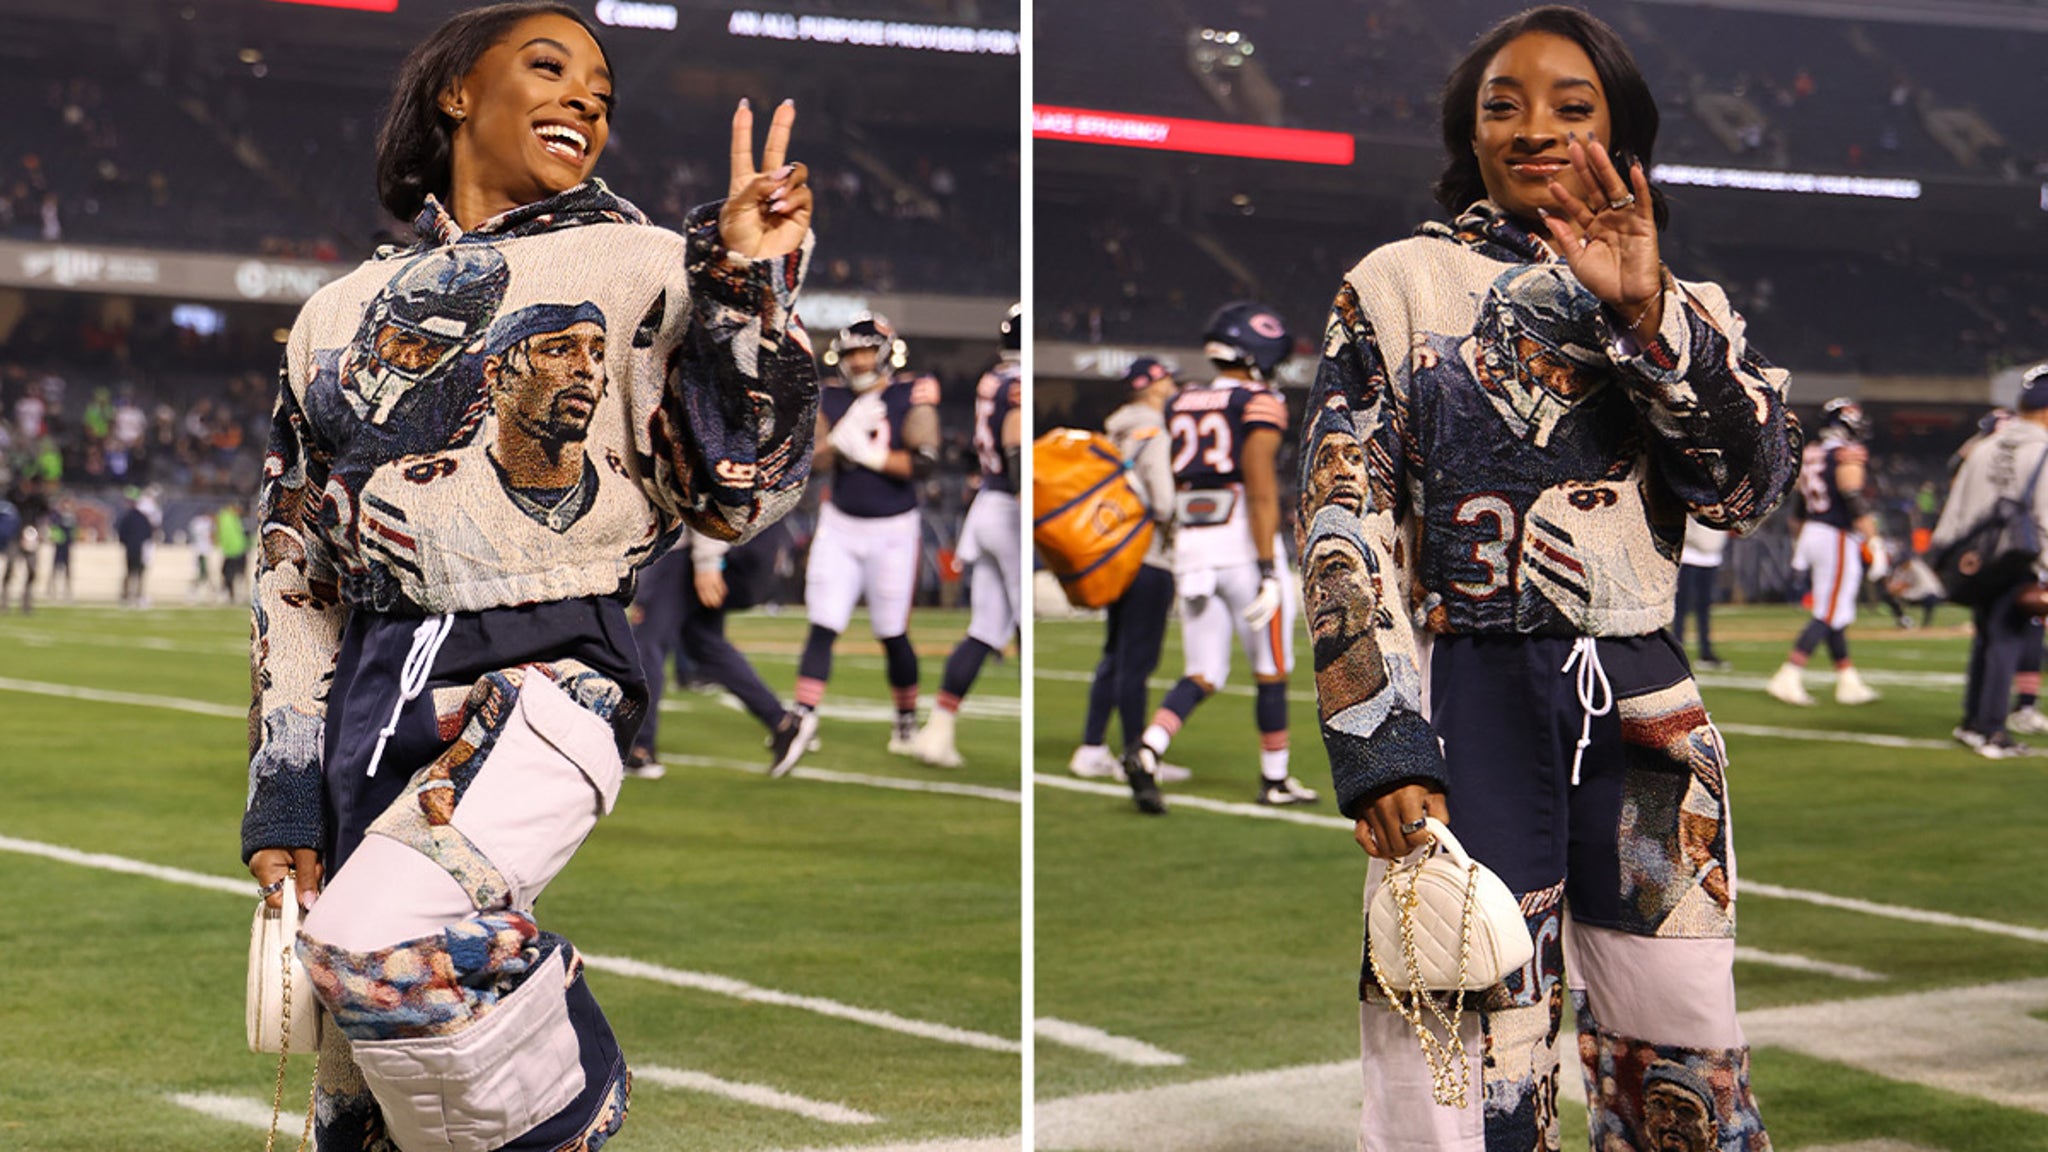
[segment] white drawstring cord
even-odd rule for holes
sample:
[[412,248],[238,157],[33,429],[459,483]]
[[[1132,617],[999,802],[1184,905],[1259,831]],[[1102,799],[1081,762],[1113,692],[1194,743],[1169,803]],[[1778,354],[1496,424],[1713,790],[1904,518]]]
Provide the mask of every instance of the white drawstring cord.
[[417,698],[424,689],[439,650],[452,627],[454,616],[453,612],[424,620],[416,627],[411,646],[401,670],[401,692],[388,722],[381,730],[366,774],[374,778],[387,742],[395,733],[403,710],[407,703]]
[[[1598,656],[1596,638],[1588,636],[1576,638],[1571,654],[1561,668],[1561,672],[1572,672],[1575,662],[1578,666],[1575,685],[1579,701],[1584,711],[1582,730],[1575,750],[1571,783],[1575,788],[1580,782],[1580,768],[1584,753],[1591,743],[1590,728],[1593,717],[1610,713],[1614,703],[1611,685]],[[1605,695],[1604,701],[1595,706],[1600,693]]]

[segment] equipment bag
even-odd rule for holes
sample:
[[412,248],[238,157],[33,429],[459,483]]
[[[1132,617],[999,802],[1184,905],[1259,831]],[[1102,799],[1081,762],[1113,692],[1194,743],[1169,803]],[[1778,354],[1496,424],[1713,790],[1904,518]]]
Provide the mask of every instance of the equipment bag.
[[1089,430],[1060,428],[1046,432],[1033,444],[1033,539],[1045,565],[1057,577],[1069,601],[1077,607],[1101,607],[1118,600],[1134,580],[1152,541],[1154,522],[1112,441]]
[[2048,450],[2044,452],[2019,497],[2000,497],[1986,516],[1931,556],[1936,574],[1951,602],[1974,607],[1988,604],[2031,578],[2042,545],[2033,515],[2033,497],[2044,466],[2048,464]]

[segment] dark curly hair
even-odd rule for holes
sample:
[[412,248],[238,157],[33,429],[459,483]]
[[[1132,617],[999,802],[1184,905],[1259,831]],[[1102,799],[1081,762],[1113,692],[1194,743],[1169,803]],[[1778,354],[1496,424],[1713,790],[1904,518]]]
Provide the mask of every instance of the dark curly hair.
[[519,22],[535,15],[558,15],[573,20],[587,31],[610,63],[604,45],[585,17],[572,5],[554,0],[516,0],[467,10],[446,21],[408,54],[400,67],[389,106],[376,140],[376,178],[379,203],[398,220],[409,223],[420,212],[429,193],[445,200],[450,192],[453,121],[441,109],[439,97],[458,85],[485,52],[501,40]]
[[[1488,195],[1472,144],[1476,129],[1478,90],[1488,64],[1510,42],[1529,32],[1549,33],[1574,41],[1592,61],[1610,110],[1610,150],[1627,149],[1648,173],[1651,168],[1660,115],[1648,86],[1624,41],[1603,21],[1578,9],[1559,4],[1531,8],[1504,20],[1482,35],[1449,74],[1441,96],[1441,130],[1447,158],[1434,188],[1435,199],[1453,217]],[[1652,185],[1651,194],[1655,220],[1660,231],[1668,222],[1669,207],[1661,190]]]

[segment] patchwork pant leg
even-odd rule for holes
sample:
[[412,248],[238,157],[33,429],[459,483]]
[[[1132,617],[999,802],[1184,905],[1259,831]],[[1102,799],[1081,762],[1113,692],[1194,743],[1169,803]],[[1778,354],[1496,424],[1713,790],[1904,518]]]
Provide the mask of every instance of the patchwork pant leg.
[[[391,1142],[406,1152],[596,1149],[622,1124],[629,1080],[615,1041],[582,979],[580,958],[570,944],[533,923],[534,903],[616,798],[622,770],[609,725],[537,667],[490,674],[472,692],[462,733],[446,752],[415,775],[329,884],[302,927],[298,948],[336,1033],[345,1037]],[[586,676],[571,687],[579,696],[617,686]]]
[[1617,681],[1617,711],[1624,753],[1619,789],[1586,790],[1574,796],[1573,825],[1586,831],[1573,839],[1566,950],[1594,1147],[1677,1148],[1693,1152],[1766,1152],[1771,1147],[1749,1083],[1749,1051],[1737,1020],[1733,980],[1735,875],[1722,741],[1710,723],[1691,678],[1635,695]]

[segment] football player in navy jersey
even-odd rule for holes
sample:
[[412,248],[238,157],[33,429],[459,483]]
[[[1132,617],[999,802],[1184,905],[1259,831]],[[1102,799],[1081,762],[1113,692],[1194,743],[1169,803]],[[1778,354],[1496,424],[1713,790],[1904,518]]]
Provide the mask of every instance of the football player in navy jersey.
[[1184,675],[1169,691],[1125,763],[1126,778],[1142,811],[1155,811],[1157,770],[1170,742],[1197,705],[1222,687],[1228,675],[1233,632],[1250,659],[1257,684],[1255,714],[1261,742],[1259,803],[1277,805],[1313,802],[1317,794],[1289,775],[1286,682],[1292,669],[1296,582],[1286,575],[1278,540],[1280,521],[1276,459],[1287,422],[1286,403],[1271,385],[1275,370],[1292,350],[1292,338],[1278,314],[1261,304],[1243,301],[1223,305],[1204,329],[1205,353],[1218,375],[1210,385],[1182,389],[1166,411],[1177,493],[1175,563],[1182,627]]
[[1855,400],[1838,397],[1824,404],[1818,439],[1803,448],[1799,487],[1806,514],[1793,554],[1793,569],[1811,574],[1812,617],[1766,688],[1770,695],[1789,704],[1812,705],[1801,674],[1812,652],[1825,640],[1837,671],[1835,699],[1840,704],[1857,705],[1875,701],[1880,696],[1865,684],[1850,660],[1845,629],[1855,619],[1857,596],[1867,568],[1863,548],[1882,544],[1866,489],[1868,418]]
[[820,511],[807,562],[805,597],[810,628],[798,671],[795,703],[800,714],[816,712],[829,679],[833,644],[849,622],[856,603],[865,598],[873,632],[883,646],[896,715],[888,748],[909,755],[915,735],[919,666],[907,629],[918,564],[921,524],[916,485],[935,467],[939,435],[937,408],[941,390],[937,378],[900,370],[905,349],[885,317],[863,313],[839,333],[835,343],[839,375],[822,386],[813,474],[829,478],[830,494]]
[[963,524],[957,554],[961,563],[972,567],[970,626],[966,635],[951,653],[943,671],[938,702],[912,745],[913,756],[936,766],[955,767],[962,762],[953,739],[957,713],[988,655],[1002,650],[1017,629],[1021,595],[1021,524],[1018,493],[1022,414],[1021,403],[1021,304],[1013,305],[1001,325],[1001,358],[977,383],[973,441],[979,463],[979,488]]

